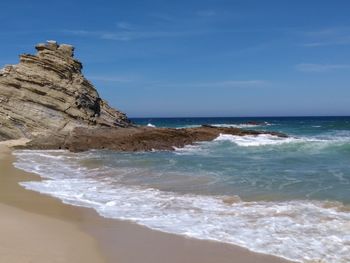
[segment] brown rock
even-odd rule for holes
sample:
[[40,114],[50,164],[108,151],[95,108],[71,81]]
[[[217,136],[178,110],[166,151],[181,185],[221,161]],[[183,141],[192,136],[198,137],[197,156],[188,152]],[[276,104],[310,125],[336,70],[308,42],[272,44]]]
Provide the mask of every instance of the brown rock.
[[59,136],[65,136],[76,127],[89,127],[93,126],[100,127],[129,127],[130,123],[125,114],[110,107],[106,101],[102,100],[94,87],[82,74],[82,64],[74,58],[74,47],[64,44],[60,45],[53,41],[36,45],[37,55],[24,54],[20,56],[20,63],[16,65],[9,65],[0,71],[0,140],[23,138],[32,138],[38,135],[45,136],[52,134]]
[[[221,128],[208,125],[196,128],[180,129],[140,127],[131,124],[125,114],[110,107],[99,95],[95,88],[82,74],[82,64],[74,58],[74,46],[63,44],[59,45],[54,40],[36,46],[37,55],[24,54],[20,56],[20,64],[7,66],[0,71],[0,140],[24,138],[32,139],[25,148],[46,149],[68,149],[72,151],[82,151],[92,149],[108,149],[120,151],[135,151],[172,150],[176,147],[181,147],[199,141],[209,141],[214,139],[222,133],[241,136],[246,135],[258,135],[265,132],[245,130],[234,128]],[[286,136],[278,133],[266,132],[278,136]]]
[[136,127],[118,129],[114,128],[92,128],[88,129],[79,127],[74,129],[68,136],[58,139],[56,136],[53,140],[50,138],[38,138],[27,145],[26,148],[43,149],[67,149],[74,152],[81,151],[85,151],[91,149],[107,149],[119,151],[141,151],[164,150],[174,150],[174,147],[180,148],[200,141],[210,141],[215,139],[221,134],[228,134],[240,136],[249,135],[256,136],[262,134],[269,134],[281,137],[287,137],[286,135],[275,132],[265,132],[249,130],[245,130],[237,128],[227,128],[215,127],[206,125],[201,127],[193,128],[176,129],[168,128]]

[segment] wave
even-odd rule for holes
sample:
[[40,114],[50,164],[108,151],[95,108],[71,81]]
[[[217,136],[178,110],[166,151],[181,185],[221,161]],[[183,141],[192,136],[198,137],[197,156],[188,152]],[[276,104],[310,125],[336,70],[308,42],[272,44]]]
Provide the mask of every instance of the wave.
[[201,149],[199,144],[195,144],[197,145],[185,145],[185,146],[181,148],[177,147],[173,147],[175,151],[175,154],[180,155],[178,154],[197,153],[199,149],[200,151]]
[[156,126],[151,123],[149,123],[148,122],[147,127],[150,127],[155,128]]
[[[107,167],[86,168],[81,166],[81,161],[85,159],[87,155],[45,151],[16,151],[17,160],[15,164],[18,168],[38,174],[45,180],[41,181],[20,183],[25,188],[54,196],[69,204],[93,208],[101,215],[105,217],[132,221],[160,231],[184,235],[195,238],[213,240],[239,245],[247,248],[253,251],[275,255],[303,262],[315,261],[344,263],[350,261],[350,237],[349,233],[350,211],[340,203],[316,201],[246,202],[242,201],[236,196],[212,196],[189,194],[182,194],[154,189],[120,184],[115,171]],[[275,140],[269,138],[263,140]],[[91,156],[95,153],[87,153]]]
[[276,145],[293,142],[300,142],[300,139],[295,138],[291,137],[284,138],[267,134],[263,134],[255,136],[253,135],[240,136],[234,135],[225,134],[221,134],[213,141],[229,141],[234,143],[240,146],[246,146],[244,147],[253,146],[275,145]]
[[212,126],[221,127],[225,127],[242,128],[252,128],[264,126],[269,126],[273,125],[273,124],[266,122],[262,122],[264,123],[259,123],[253,124],[249,123],[235,124],[211,124]]
[[[264,123],[254,124],[245,123],[237,124],[238,123],[230,124],[231,123],[217,124],[218,123],[209,124],[207,125],[218,127],[235,128],[241,128],[243,129],[252,128],[264,126],[269,126],[273,125],[273,124],[266,122],[262,122]],[[190,124],[192,125],[187,125],[179,127],[177,128],[191,128],[200,127],[203,125],[199,124]]]
[[258,146],[279,145],[294,143],[311,143],[314,145],[322,146],[337,145],[350,145],[350,137],[346,136],[342,136],[338,134],[334,135],[323,136],[313,137],[280,137],[268,134],[252,135],[239,136],[227,134],[221,134],[213,141],[229,141],[239,146],[246,147]]

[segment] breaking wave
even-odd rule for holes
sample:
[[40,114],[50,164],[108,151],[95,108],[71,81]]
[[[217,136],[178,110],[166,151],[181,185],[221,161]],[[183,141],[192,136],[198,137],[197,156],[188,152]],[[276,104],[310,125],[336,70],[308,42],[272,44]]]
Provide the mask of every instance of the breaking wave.
[[[339,202],[298,200],[284,201],[262,201],[246,202],[235,196],[184,194],[168,191],[162,191],[154,188],[121,184],[117,168],[96,165],[90,168],[82,166],[82,162],[86,156],[94,156],[94,151],[87,154],[73,154],[62,151],[15,151],[17,159],[15,166],[26,171],[37,173],[42,177],[43,181],[21,183],[25,188],[54,196],[69,204],[93,208],[101,215],[105,217],[132,221],[150,228],[166,232],[179,234],[195,238],[213,240],[239,245],[247,248],[253,251],[280,256],[286,258],[303,262],[315,261],[320,262],[342,263],[350,262],[350,210]],[[279,139],[268,136],[256,136],[259,138],[238,138],[230,136],[220,135],[218,140],[228,140],[245,147],[250,146],[267,145],[285,143],[288,138]]]
[[155,128],[156,126],[151,123],[149,123],[148,122],[147,127],[150,127]]

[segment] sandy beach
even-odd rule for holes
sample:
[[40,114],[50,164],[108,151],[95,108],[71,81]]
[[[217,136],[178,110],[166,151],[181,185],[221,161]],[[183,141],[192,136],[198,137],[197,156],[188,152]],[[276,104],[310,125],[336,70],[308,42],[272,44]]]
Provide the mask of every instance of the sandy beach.
[[132,263],[142,262],[147,263],[171,263],[180,262],[197,263],[221,262],[254,263],[252,262],[268,263],[289,262],[280,258],[251,252],[243,248],[216,242],[198,240],[151,230],[130,222],[106,219],[101,217],[93,210],[63,204],[57,199],[31,191],[26,190],[17,184],[21,181],[28,181],[39,180],[38,176],[16,169],[12,164],[15,159],[7,145],[0,143],[0,262],[85,262],[109,262]]

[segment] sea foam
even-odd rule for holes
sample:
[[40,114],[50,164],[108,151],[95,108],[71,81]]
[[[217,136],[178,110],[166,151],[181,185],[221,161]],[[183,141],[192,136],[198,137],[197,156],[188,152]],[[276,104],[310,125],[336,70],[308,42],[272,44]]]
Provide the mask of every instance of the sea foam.
[[239,136],[235,135],[225,134],[221,134],[213,141],[229,141],[239,146],[245,147],[256,146],[282,145],[285,144],[296,143],[303,144],[308,143],[312,146],[325,146],[350,145],[350,137],[346,136],[342,136],[338,134],[334,135],[327,135],[316,137],[291,137],[293,136],[287,137],[280,137],[273,135],[268,134],[252,135]]
[[[241,123],[214,123],[208,124],[208,125],[216,127],[233,128],[240,128],[244,129],[253,128],[264,126],[269,126],[273,125],[273,124],[266,122],[257,124]],[[199,124],[190,124],[192,125],[188,125],[177,127],[180,128],[191,128],[200,127],[203,125]]]
[[214,140],[217,141],[230,141],[240,146],[255,146],[272,145],[276,145],[293,142],[300,142],[301,140],[296,138],[288,137],[289,138],[284,138],[267,134],[263,134],[255,136],[253,135],[240,136],[225,134],[221,134]]
[[[35,172],[45,180],[37,182],[24,182],[20,184],[26,188],[57,197],[69,204],[93,208],[101,215],[105,217],[132,221],[160,231],[179,234],[195,238],[213,240],[239,245],[247,248],[253,251],[275,255],[302,262],[316,261],[320,262],[341,263],[350,262],[350,211],[340,203],[334,202],[300,200],[271,202],[261,201],[245,202],[234,196],[215,196],[188,194],[182,194],[145,187],[125,185],[117,182],[117,171],[107,167],[100,167],[90,168],[84,167],[81,163],[87,155],[71,154],[62,152],[42,151],[16,151],[16,167],[29,172]],[[263,140],[275,140],[275,138],[264,138]],[[94,152],[89,152],[88,156],[93,156]]]
[[156,126],[151,123],[149,123],[148,122],[147,127],[150,127],[155,128]]

